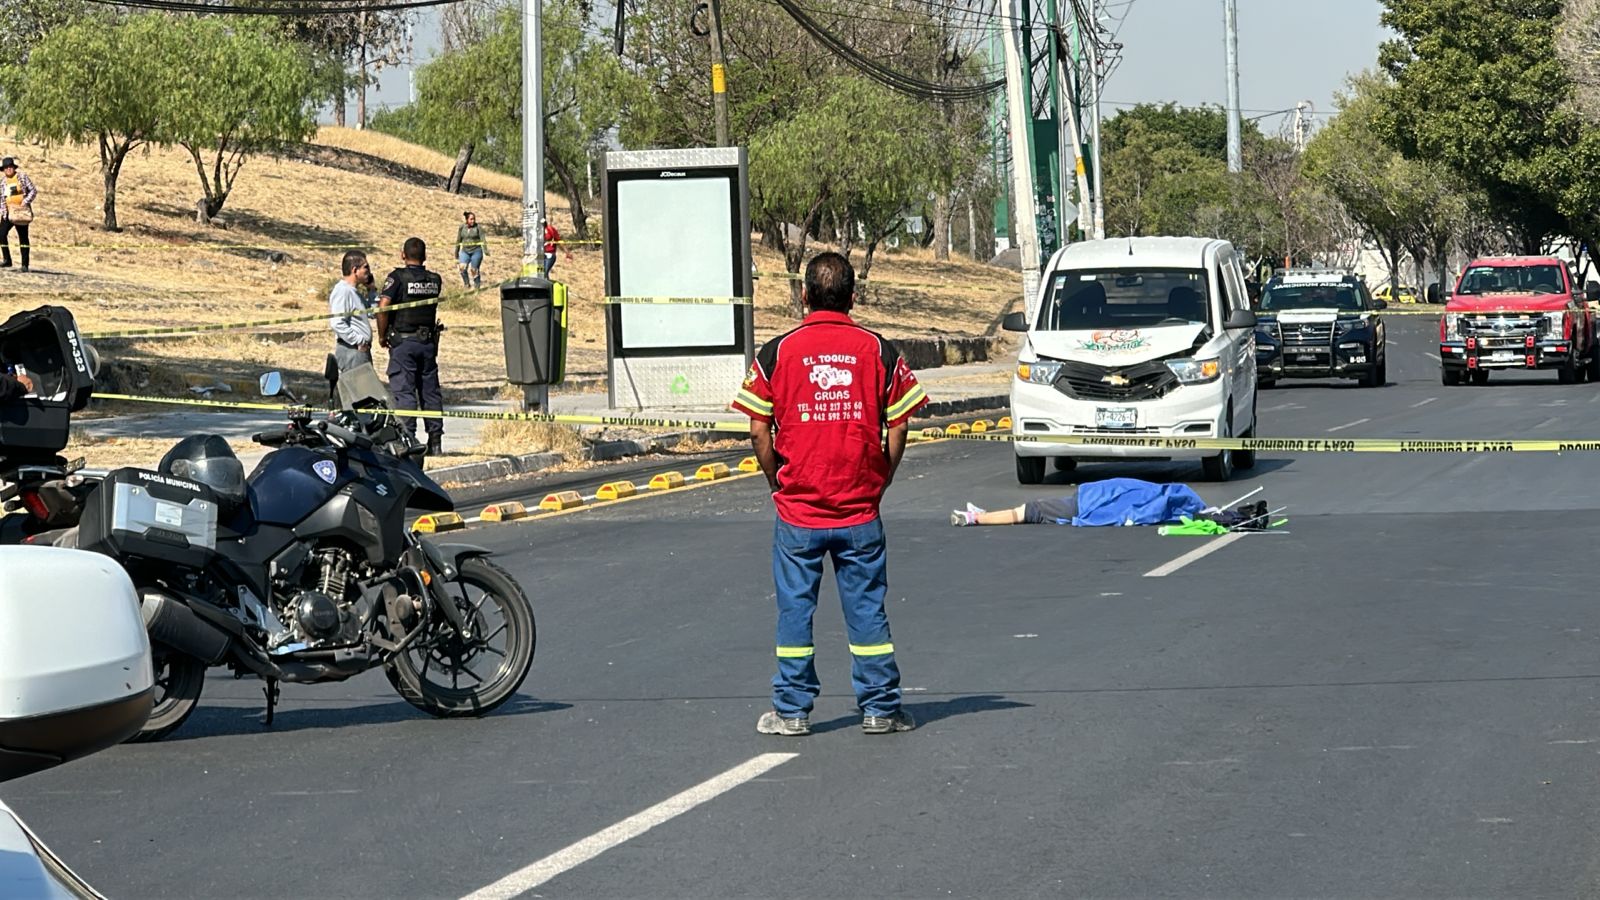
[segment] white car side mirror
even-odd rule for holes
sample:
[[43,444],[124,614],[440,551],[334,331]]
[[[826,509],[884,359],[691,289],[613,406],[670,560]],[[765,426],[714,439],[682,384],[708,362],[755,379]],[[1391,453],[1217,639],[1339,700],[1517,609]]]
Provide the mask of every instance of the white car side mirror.
[[113,746],[133,735],[146,722],[152,708],[153,686],[152,659],[137,593],[125,572],[109,556],[50,547],[0,546],[0,714],[0,781],[32,773]]

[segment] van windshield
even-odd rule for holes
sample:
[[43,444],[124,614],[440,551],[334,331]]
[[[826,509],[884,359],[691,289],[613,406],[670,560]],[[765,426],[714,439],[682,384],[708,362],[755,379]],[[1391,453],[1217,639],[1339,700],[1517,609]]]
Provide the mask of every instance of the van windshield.
[[1056,273],[1050,282],[1046,301],[1041,306],[1037,327],[1040,331],[1071,331],[1113,328],[1137,328],[1167,325],[1207,324],[1210,316],[1209,290],[1205,271],[1200,269],[1120,269],[1097,271],[1074,270]]

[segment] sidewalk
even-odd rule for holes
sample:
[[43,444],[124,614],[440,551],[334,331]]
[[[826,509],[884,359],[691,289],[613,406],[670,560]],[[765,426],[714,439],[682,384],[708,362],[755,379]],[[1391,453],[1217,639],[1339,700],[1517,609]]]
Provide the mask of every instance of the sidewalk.
[[[177,439],[197,433],[215,433],[235,443],[248,443],[254,433],[282,424],[284,416],[275,412],[183,410],[75,421],[74,428],[98,439],[116,438]],[[1006,407],[1013,363],[1006,361],[940,367],[916,372],[931,401],[919,417],[935,418],[979,410],[1000,409]],[[551,392],[551,412],[558,414],[744,422],[746,417],[732,410],[610,409],[605,390],[563,391],[558,387]],[[553,453],[430,469],[430,473],[447,481],[471,481],[533,471],[560,460]],[[612,459],[671,446],[691,434],[665,432],[643,439],[604,441],[591,448],[593,459]],[[443,444],[447,454],[471,454],[478,444],[485,420],[447,419]],[[489,401],[456,405],[453,409],[490,412],[511,412],[517,408],[511,401]],[[222,393],[214,398],[223,401],[255,401],[254,397]],[[248,470],[266,451],[240,454]]]

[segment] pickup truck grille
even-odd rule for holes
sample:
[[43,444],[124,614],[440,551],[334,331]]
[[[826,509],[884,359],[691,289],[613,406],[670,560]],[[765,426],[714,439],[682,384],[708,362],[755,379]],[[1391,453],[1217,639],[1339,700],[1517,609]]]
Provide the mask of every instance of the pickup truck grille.
[[1503,342],[1507,346],[1522,346],[1529,335],[1537,336],[1548,333],[1550,322],[1548,318],[1542,316],[1528,317],[1505,315],[1481,315],[1477,316],[1463,316],[1460,322],[1460,330],[1463,337],[1475,337],[1484,341],[1488,347]]
[[1055,384],[1056,389],[1070,397],[1084,400],[1126,402],[1160,399],[1178,385],[1177,376],[1162,362],[1148,362],[1126,367],[1108,367],[1078,362],[1064,362]]

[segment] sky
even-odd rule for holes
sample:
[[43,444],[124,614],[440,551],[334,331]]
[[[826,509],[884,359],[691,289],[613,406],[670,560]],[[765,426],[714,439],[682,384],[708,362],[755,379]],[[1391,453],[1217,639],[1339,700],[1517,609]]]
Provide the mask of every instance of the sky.
[[[1322,122],[1332,110],[1334,94],[1343,88],[1346,77],[1376,64],[1378,46],[1387,34],[1379,23],[1380,0],[1238,0],[1241,67],[1241,103],[1247,117],[1293,108],[1298,101],[1310,100]],[[1223,0],[1105,0],[1112,27],[1125,14],[1116,39],[1125,45],[1123,61],[1105,86],[1106,117],[1126,103],[1173,101],[1182,105],[1224,104],[1226,100]],[[402,67],[383,72],[376,95],[368,98],[375,107],[405,105],[408,93],[407,69]],[[437,13],[427,12],[417,28],[417,58],[420,65],[437,47]],[[1276,134],[1284,117],[1265,117],[1260,123],[1264,131]]]
[[[1301,100],[1311,101],[1321,122],[1332,111],[1335,92],[1342,90],[1347,76],[1376,65],[1377,49],[1388,33],[1378,22],[1382,8],[1378,0],[1237,0],[1239,22],[1240,94],[1245,117],[1294,107]],[[1124,60],[1105,85],[1103,96],[1107,101],[1136,102],[1172,101],[1182,105],[1226,104],[1223,0],[1130,0],[1109,0],[1108,9],[1114,14],[1127,13],[1116,40],[1124,45]],[[1284,118],[1270,116],[1261,121],[1262,130],[1275,134]],[[1108,105],[1106,116],[1119,107]]]

